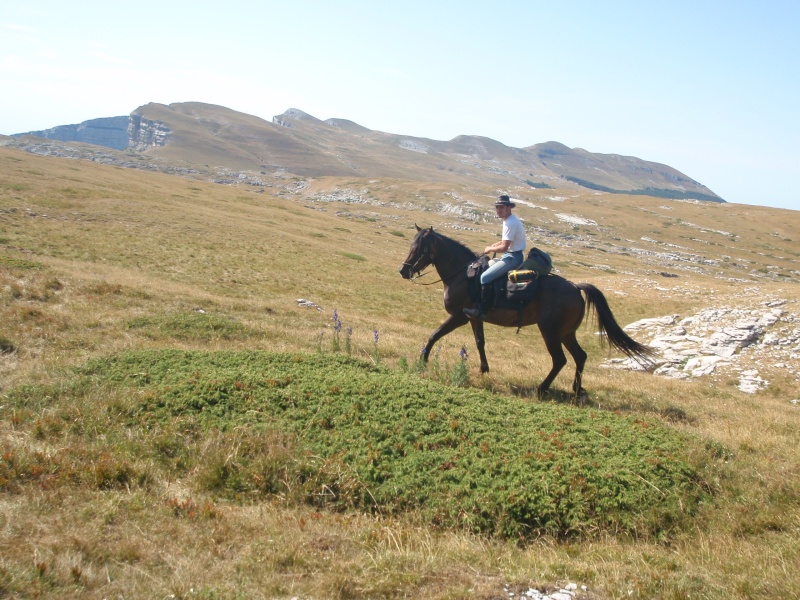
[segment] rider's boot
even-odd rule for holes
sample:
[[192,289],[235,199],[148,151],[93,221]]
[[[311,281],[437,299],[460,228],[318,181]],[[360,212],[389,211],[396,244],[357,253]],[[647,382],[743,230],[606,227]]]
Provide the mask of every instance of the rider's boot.
[[482,285],[480,299],[473,308],[464,308],[463,311],[470,319],[483,319],[490,307],[491,303],[493,288],[492,284]]

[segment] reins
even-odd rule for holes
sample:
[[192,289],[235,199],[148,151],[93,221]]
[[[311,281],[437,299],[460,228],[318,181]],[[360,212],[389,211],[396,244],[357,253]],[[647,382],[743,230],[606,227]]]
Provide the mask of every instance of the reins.
[[[435,267],[436,256],[432,250],[429,241],[423,248],[418,258],[413,263],[404,262],[403,266],[408,267],[411,273],[417,273],[414,277],[410,278],[410,281],[419,285],[433,285],[442,282],[449,286],[448,281],[459,274],[464,269],[469,265],[469,261],[463,266],[456,267],[453,271],[435,281],[424,283],[423,282],[417,283],[416,280],[430,273],[421,271],[429,266]],[[421,269],[416,268],[420,262],[427,258],[430,263]],[[443,241],[454,242],[438,234],[434,234],[436,239]]]
[[[424,254],[412,264],[404,262],[403,266],[409,266],[412,273],[416,272],[418,274],[410,280],[412,283],[416,283],[419,285],[423,285],[428,286],[443,282],[447,284],[447,281],[458,274],[462,269],[466,268],[467,264],[463,267],[458,267],[446,275],[435,281],[424,283],[417,283],[416,280],[429,274],[431,272],[423,272],[415,268],[418,263],[422,260]],[[429,266],[436,267],[434,262],[435,258],[431,252],[430,257],[431,262]]]
[[[411,282],[419,285],[423,285],[427,286],[436,284],[440,282],[443,282],[445,278],[441,278],[438,280],[430,282],[425,282],[417,283],[416,280],[430,273],[428,272],[418,272],[418,273],[411,281]],[[450,277],[448,274],[448,278]]]

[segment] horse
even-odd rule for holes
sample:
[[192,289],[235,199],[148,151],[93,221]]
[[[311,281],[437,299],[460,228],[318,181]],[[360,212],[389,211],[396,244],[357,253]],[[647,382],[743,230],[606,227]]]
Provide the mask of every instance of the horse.
[[521,310],[506,308],[491,308],[482,319],[469,319],[462,310],[474,305],[469,292],[467,268],[479,256],[463,244],[436,231],[432,227],[423,229],[414,224],[417,232],[411,244],[409,253],[399,270],[404,279],[411,280],[432,264],[444,286],[443,299],[444,307],[449,316],[431,335],[422,351],[422,360],[427,363],[432,348],[439,339],[469,322],[472,328],[480,359],[481,374],[490,371],[485,352],[484,322],[505,327],[521,327],[537,324],[552,360],[552,368],[537,389],[537,395],[541,400],[567,361],[562,345],[571,355],[577,365],[572,387],[576,400],[585,401],[588,396],[582,385],[582,377],[587,355],[577,341],[576,332],[583,320],[587,304],[594,310],[601,335],[615,348],[634,360],[649,363],[654,350],[630,338],[617,323],[603,293],[594,285],[587,283],[574,284],[562,277],[553,274],[540,278],[540,288],[534,300]]

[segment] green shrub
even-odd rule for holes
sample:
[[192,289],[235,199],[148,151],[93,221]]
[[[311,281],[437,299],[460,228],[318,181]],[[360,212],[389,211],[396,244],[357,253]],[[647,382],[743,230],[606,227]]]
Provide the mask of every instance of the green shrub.
[[81,371],[81,376],[113,388],[133,388],[135,399],[128,416],[129,426],[157,430],[177,422],[193,422],[214,439],[199,462],[201,487],[234,497],[275,495],[332,509],[374,510],[389,515],[414,510],[433,525],[516,538],[545,533],[566,536],[602,531],[661,536],[689,524],[699,505],[710,498],[714,450],[655,421],[551,404],[525,402],[473,389],[459,389],[342,355],[231,352],[137,351],[93,361]]

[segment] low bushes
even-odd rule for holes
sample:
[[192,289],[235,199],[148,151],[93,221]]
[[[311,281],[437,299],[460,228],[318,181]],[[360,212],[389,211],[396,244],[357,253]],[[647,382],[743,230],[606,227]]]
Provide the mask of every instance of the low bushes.
[[[454,388],[347,356],[236,351],[205,352],[160,350],[130,352],[91,362],[77,374],[74,390],[104,387],[110,396],[128,398],[123,404],[115,404],[120,427],[147,433],[155,443],[139,442],[141,448],[165,448],[184,472],[194,472],[199,487],[242,501],[265,497],[316,505],[333,510],[367,510],[389,515],[413,511],[434,526],[520,538],[543,534],[570,536],[602,531],[659,537],[683,526],[710,497],[718,450],[678,433],[657,421],[547,403],[527,403],[477,390]],[[187,438],[177,447],[165,440],[167,430]]]

